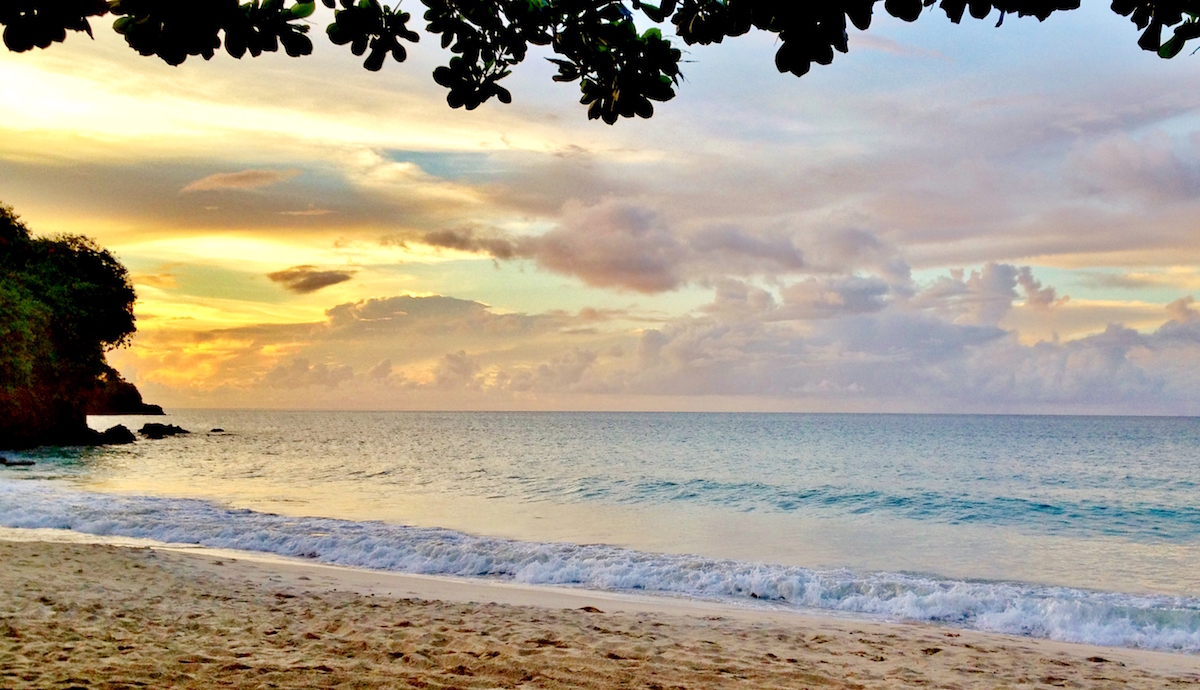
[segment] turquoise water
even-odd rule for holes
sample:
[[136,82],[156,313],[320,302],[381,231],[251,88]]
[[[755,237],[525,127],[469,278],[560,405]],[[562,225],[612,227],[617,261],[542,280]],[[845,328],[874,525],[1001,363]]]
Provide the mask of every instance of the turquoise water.
[[[366,567],[649,592],[913,619],[1061,639],[1200,652],[1200,421],[1194,418],[584,413],[354,413],[195,411],[167,419],[197,433],[125,447],[24,454],[39,461],[31,470],[0,470],[0,526],[43,527],[274,552]],[[144,419],[95,418],[93,426]]]

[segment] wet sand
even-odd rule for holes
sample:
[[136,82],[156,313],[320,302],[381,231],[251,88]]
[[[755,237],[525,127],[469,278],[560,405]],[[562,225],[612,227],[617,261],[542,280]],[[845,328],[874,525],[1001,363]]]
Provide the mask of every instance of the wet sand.
[[435,688],[1001,688],[1020,687],[1143,688],[1200,687],[1200,657],[1067,644],[901,623],[871,623],[687,601],[382,573],[225,553],[130,548],[95,544],[0,541],[0,688],[268,687]]

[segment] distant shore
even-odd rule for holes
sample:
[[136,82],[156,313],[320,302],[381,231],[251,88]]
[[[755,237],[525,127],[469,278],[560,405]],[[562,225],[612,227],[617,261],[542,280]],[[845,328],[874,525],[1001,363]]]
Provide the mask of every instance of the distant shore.
[[1157,688],[1200,684],[1200,657],[1070,644],[897,623],[871,623],[664,598],[393,574],[210,551],[181,551],[35,541],[0,541],[0,686],[22,688],[72,684],[94,688],[146,683],[153,686],[324,687],[353,682],[356,687],[557,688],[660,687],[999,688],[1025,684],[1079,687]]

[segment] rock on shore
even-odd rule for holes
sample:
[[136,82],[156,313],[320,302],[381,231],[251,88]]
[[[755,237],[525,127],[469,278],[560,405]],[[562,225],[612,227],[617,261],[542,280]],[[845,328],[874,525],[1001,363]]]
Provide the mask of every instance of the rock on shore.
[[156,440],[171,436],[190,433],[189,431],[176,425],[163,424],[159,423],[147,423],[140,428],[139,433],[147,438]]

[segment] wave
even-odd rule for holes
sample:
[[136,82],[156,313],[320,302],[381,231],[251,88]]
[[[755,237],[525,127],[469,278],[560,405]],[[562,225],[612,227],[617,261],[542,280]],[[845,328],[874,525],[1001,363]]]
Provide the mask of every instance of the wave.
[[954,524],[976,524],[1024,526],[1035,525],[1042,532],[1128,538],[1146,542],[1193,540],[1200,531],[1200,508],[1191,505],[1165,506],[1152,503],[1084,500],[1073,501],[1060,497],[1029,498],[981,495],[932,490],[887,491],[827,485],[795,488],[758,481],[724,482],[707,479],[621,481],[617,487],[605,487],[606,477],[588,478],[590,489],[564,498],[579,500],[600,498],[622,503],[657,504],[674,502],[697,503],[735,509],[820,514],[890,514],[909,519]]
[[96,535],[129,537],[310,558],[318,562],[408,573],[495,578],[530,584],[558,585],[760,603],[938,623],[965,628],[1074,642],[1200,653],[1200,599],[1159,595],[1144,596],[1005,582],[962,581],[900,573],[858,573],[846,570],[822,570],[691,556],[649,553],[602,545],[528,542],[475,536],[443,529],[320,518],[299,518],[225,507],[201,500],[113,495],[69,490],[25,481],[0,482],[0,525],[11,528],[58,528]]

